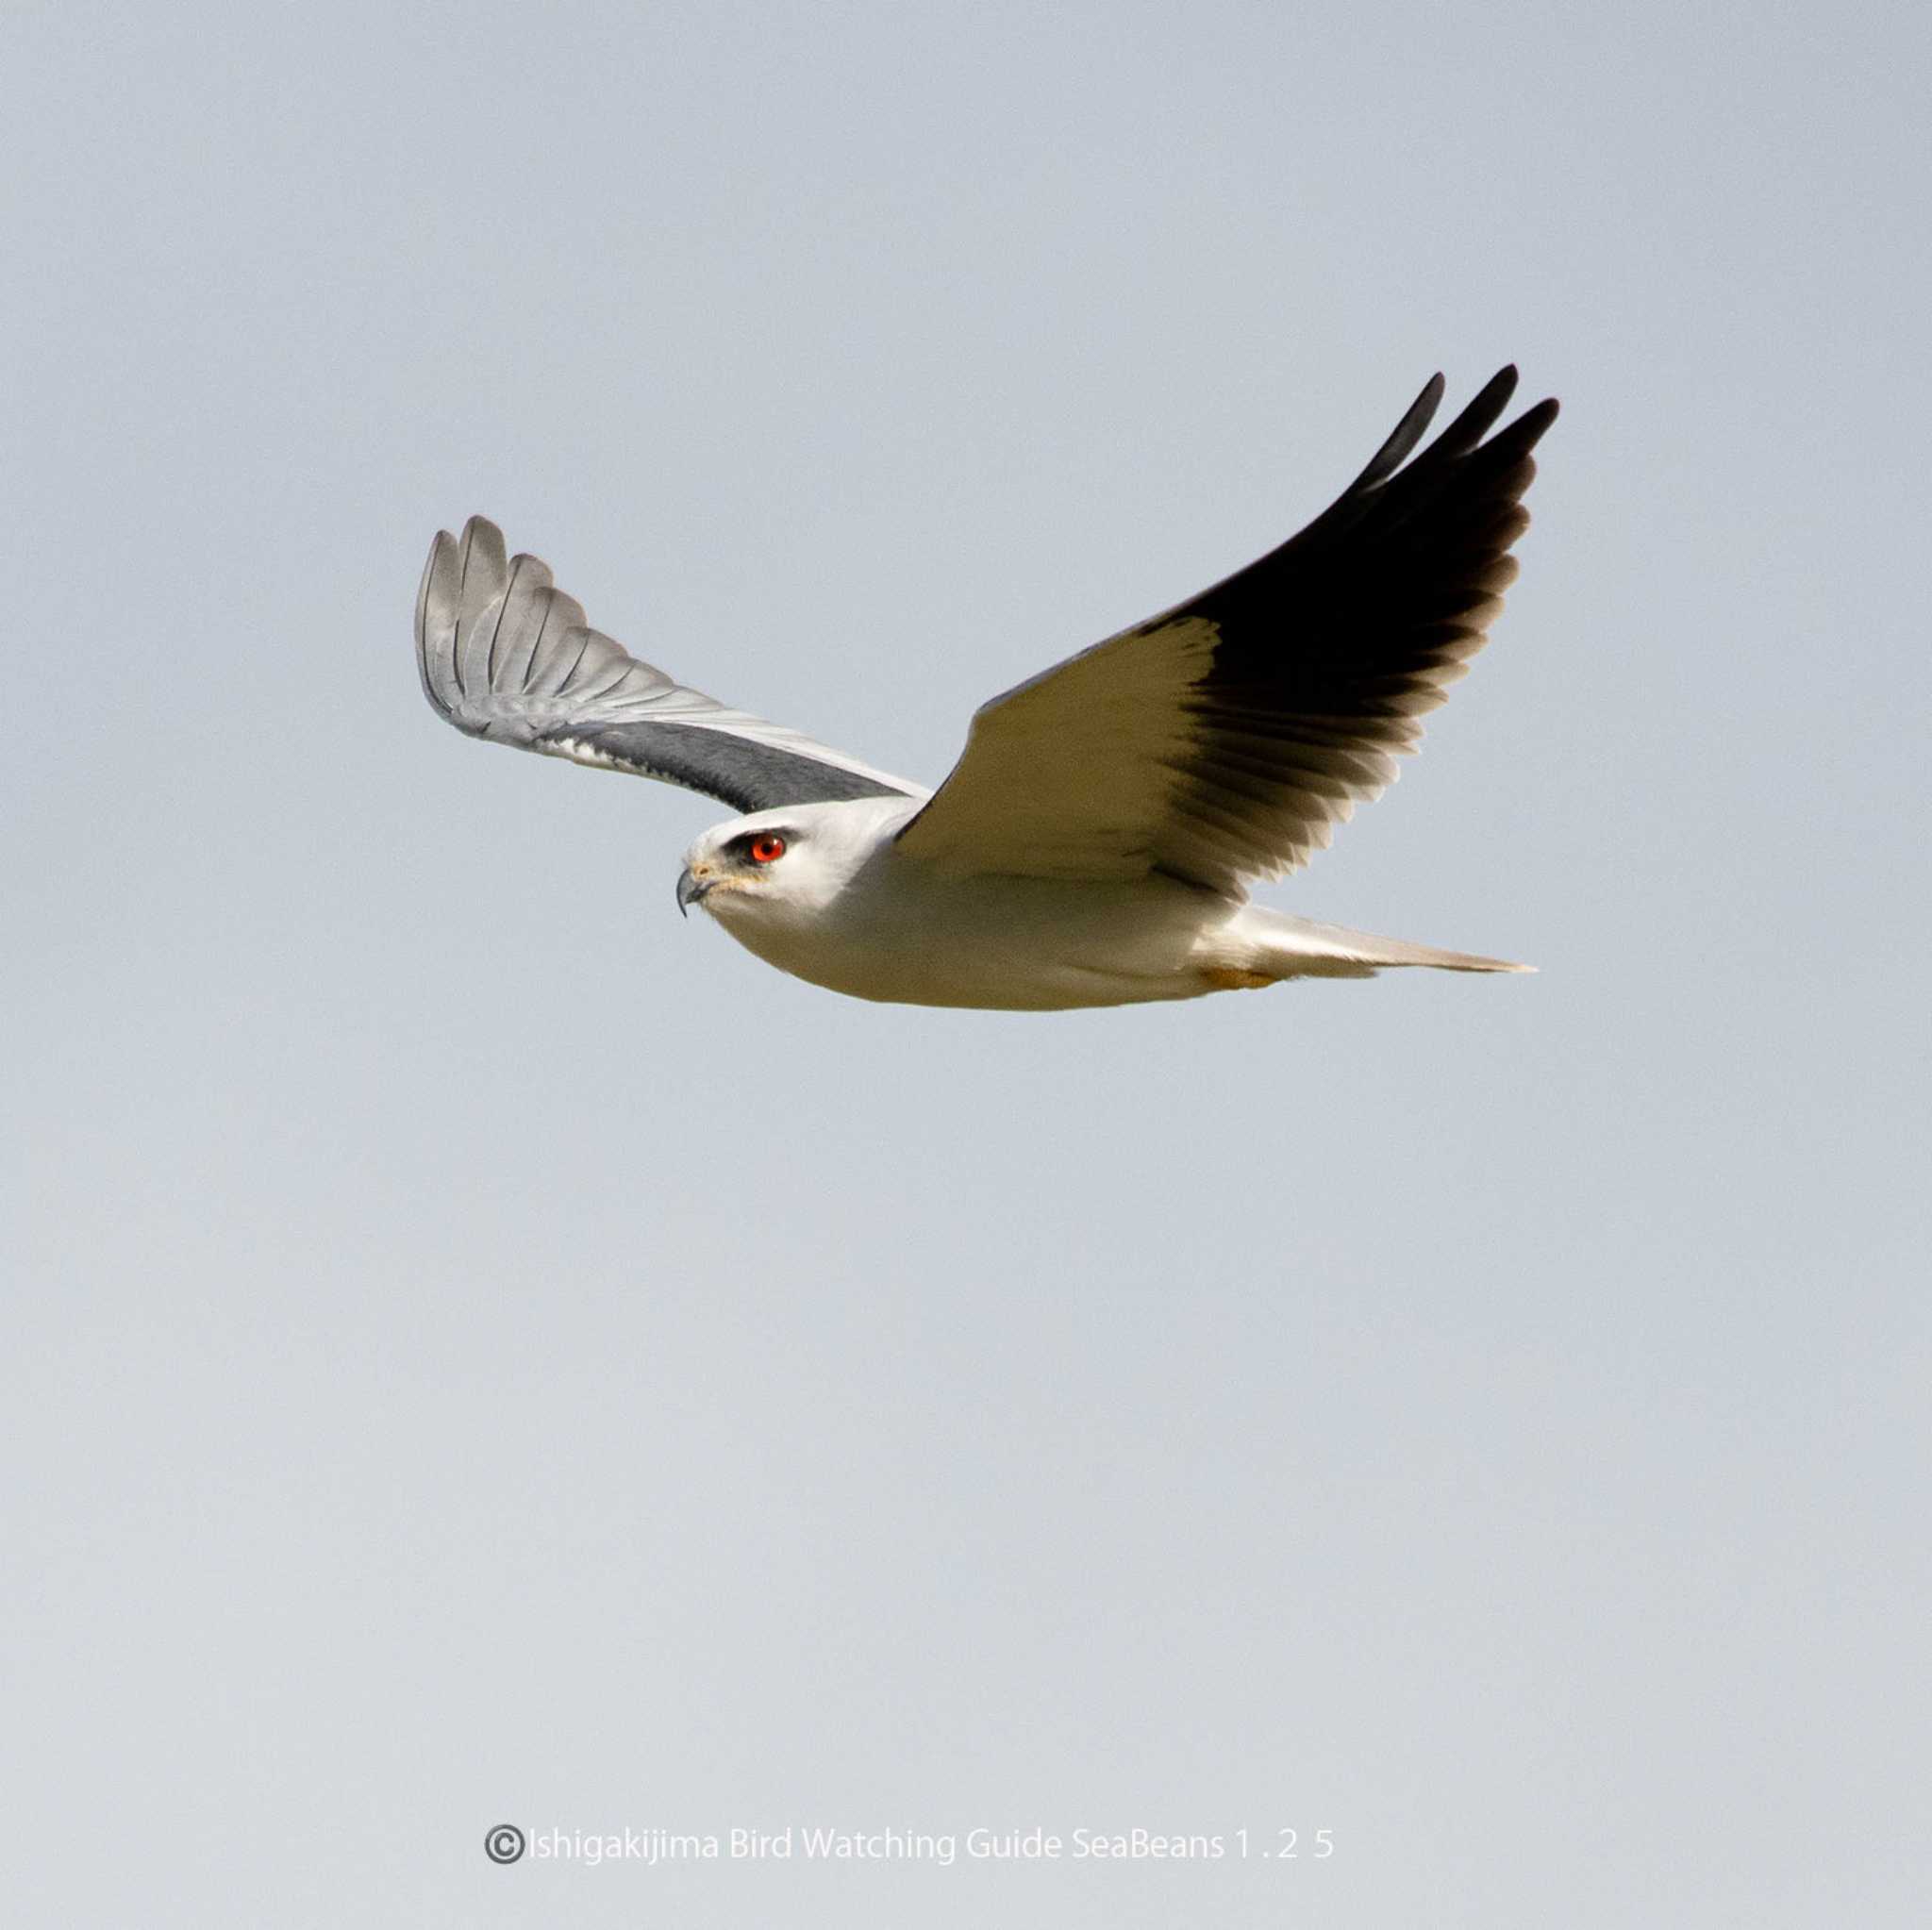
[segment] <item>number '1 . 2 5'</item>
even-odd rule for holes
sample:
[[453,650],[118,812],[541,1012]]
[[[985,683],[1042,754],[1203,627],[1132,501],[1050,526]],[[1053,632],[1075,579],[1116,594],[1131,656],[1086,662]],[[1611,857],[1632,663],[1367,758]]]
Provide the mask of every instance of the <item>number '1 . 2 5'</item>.
[[[1296,1860],[1303,1853],[1296,1829],[1285,1827],[1277,1831],[1277,1842],[1274,1849],[1262,1852],[1263,1855],[1281,1860]],[[1311,1850],[1307,1852],[1311,1860],[1323,1860],[1333,1855],[1332,1830],[1324,1828],[1313,1832]],[[1240,1844],[1240,1855],[1245,1859],[1249,1855],[1249,1832],[1244,1828],[1235,1831]]]

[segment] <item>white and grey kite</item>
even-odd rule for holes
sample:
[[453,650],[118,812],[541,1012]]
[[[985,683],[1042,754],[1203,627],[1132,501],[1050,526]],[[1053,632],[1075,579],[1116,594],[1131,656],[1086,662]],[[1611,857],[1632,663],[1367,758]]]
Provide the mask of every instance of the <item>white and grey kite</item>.
[[425,691],[441,715],[469,735],[692,788],[745,813],[693,843],[676,888],[680,909],[698,903],[760,958],[810,982],[868,1000],[1041,1010],[1182,998],[1306,976],[1364,977],[1391,965],[1500,973],[1529,968],[1319,923],[1250,905],[1245,885],[1298,869],[1364,801],[1379,795],[1485,638],[1513,574],[1534,447],[1557,412],[1546,400],[1491,436],[1517,384],[1507,368],[1412,461],[1443,391],[1437,375],[1343,496],[1294,538],[1211,589],[1054,667],[979,708],[956,768],[934,792],[676,684],[593,628],[536,557],[507,558],[500,530],[481,517],[434,541],[418,599],[417,640]]

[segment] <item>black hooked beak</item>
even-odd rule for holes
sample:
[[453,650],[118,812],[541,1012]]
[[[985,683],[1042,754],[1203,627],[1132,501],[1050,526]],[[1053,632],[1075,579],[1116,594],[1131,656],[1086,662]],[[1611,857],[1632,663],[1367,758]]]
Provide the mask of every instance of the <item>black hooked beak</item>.
[[681,915],[688,916],[690,906],[700,901],[713,888],[714,880],[708,879],[697,880],[688,867],[681,872],[676,888],[676,900]]

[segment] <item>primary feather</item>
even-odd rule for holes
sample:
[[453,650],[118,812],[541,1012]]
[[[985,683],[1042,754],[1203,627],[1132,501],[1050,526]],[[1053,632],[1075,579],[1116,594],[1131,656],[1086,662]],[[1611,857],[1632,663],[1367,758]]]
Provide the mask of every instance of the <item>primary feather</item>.
[[1349,491],[1294,538],[1211,589],[1061,663],[981,707],[956,769],[899,837],[906,851],[955,871],[998,870],[1074,879],[1124,878],[1158,870],[1227,892],[1302,866],[1360,803],[1378,796],[1423,736],[1419,717],[1440,705],[1483,642],[1516,569],[1508,551],[1529,521],[1520,500],[1535,474],[1529,452],[1557,413],[1546,401],[1484,442],[1517,385],[1514,368],[1503,370],[1431,446],[1404,466],[1441,402],[1441,377],[1434,377]]
[[555,587],[548,564],[525,554],[506,562],[502,532],[485,518],[472,517],[459,540],[441,531],[433,543],[419,591],[415,629],[425,693],[441,715],[465,733],[590,765],[658,778],[711,795],[743,812],[777,805],[887,795],[924,797],[924,788],[879,773],[803,735],[729,707],[675,681],[587,624],[581,604]]

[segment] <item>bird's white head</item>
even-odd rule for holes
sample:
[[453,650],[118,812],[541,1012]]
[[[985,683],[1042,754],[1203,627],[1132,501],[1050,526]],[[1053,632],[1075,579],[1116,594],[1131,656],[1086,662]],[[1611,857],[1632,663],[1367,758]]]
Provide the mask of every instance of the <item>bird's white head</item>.
[[676,890],[680,911],[699,903],[728,927],[741,930],[808,923],[816,921],[847,888],[914,806],[912,800],[876,798],[774,807],[707,830],[688,850]]

